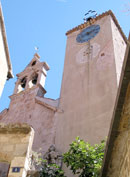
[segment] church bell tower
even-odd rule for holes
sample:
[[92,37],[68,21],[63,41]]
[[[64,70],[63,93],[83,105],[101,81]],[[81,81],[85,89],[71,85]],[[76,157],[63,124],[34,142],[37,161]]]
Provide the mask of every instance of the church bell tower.
[[39,60],[40,58],[38,54],[36,53],[34,56],[34,57],[29,64],[25,69],[24,71],[18,74],[17,75],[18,78],[16,84],[14,92],[14,94],[17,94],[21,92],[21,91],[25,91],[29,89],[34,87],[39,86],[40,93],[44,95],[46,92],[44,88],[46,76],[47,74],[48,69],[49,71],[49,65],[48,67],[47,63],[43,62],[41,63]]
[[98,143],[107,136],[109,130],[117,92],[119,84],[120,76],[122,68],[126,46],[127,40],[120,27],[115,17],[111,11],[108,11],[96,17],[90,19],[84,23],[70,30],[66,33],[67,37],[67,44],[65,58],[63,77],[60,96],[60,100],[59,109],[62,110],[62,113],[57,113],[57,122],[56,137],[55,142],[60,151],[65,152],[67,151],[70,143],[78,136],[88,142],[92,144]]
[[12,123],[16,123],[20,124],[25,123],[34,128],[35,133],[32,150],[33,149],[35,151],[39,151],[39,147],[40,148],[42,152],[46,152],[48,150],[49,146],[53,144],[53,136],[52,132],[53,124],[53,117],[56,110],[57,103],[54,102],[56,101],[51,99],[43,97],[45,96],[46,91],[44,87],[47,74],[47,72],[49,69],[48,63],[44,62],[40,62],[40,56],[36,53],[33,58],[27,66],[21,73],[17,74],[17,79],[13,95],[10,96],[11,101],[9,107],[9,109],[7,109],[0,114],[0,119],[2,123],[8,124]]

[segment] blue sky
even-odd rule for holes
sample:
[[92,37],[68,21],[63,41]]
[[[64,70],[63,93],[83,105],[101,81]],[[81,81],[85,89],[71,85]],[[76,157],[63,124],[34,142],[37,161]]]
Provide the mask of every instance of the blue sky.
[[111,0],[107,1],[103,0],[43,0],[1,0],[3,11],[6,29],[7,37],[12,64],[13,68],[14,78],[8,81],[7,82],[0,100],[0,111],[8,107],[10,99],[8,98],[13,92],[16,80],[16,74],[22,71],[30,61],[32,59],[35,52],[35,46],[39,46],[39,52],[38,52],[41,57],[41,61],[46,61],[49,65],[51,69],[48,73],[45,88],[47,91],[46,97],[54,98],[55,99],[59,97],[62,77],[63,68],[65,52],[66,44],[66,38],[65,33],[70,29],[82,23],[83,23],[84,14],[90,9],[95,10],[100,14],[110,9],[113,11],[120,25],[126,36],[128,36],[129,31],[130,27],[130,13],[124,11],[129,7],[129,0]]

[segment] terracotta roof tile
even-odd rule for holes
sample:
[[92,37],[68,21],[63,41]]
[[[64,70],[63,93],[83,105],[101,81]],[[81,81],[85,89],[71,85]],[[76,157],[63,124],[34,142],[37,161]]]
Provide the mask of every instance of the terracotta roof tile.
[[67,31],[66,35],[72,34],[71,33],[80,30],[78,29],[82,29],[86,27],[92,25],[90,24],[94,24],[97,20],[99,20],[104,17],[110,15],[115,23],[120,32],[123,37],[123,38],[127,43],[127,39],[120,26],[115,16],[111,10],[110,10],[106,12],[105,12],[100,15],[99,14],[96,18],[92,19],[89,21],[77,26],[77,27],[74,28],[68,31]]

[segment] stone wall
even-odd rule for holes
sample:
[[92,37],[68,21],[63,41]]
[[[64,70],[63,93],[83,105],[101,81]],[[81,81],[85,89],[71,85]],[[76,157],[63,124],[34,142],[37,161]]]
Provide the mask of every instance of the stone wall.
[[30,127],[24,124],[10,124],[6,125],[0,125],[0,167],[7,167],[7,164],[11,165],[9,169],[8,168],[4,169],[0,168],[1,169],[1,173],[2,175],[2,169],[4,174],[6,169],[9,170],[8,176],[9,177],[26,177],[27,172],[29,169],[29,160],[31,152],[32,144],[33,140],[34,132]]
[[118,130],[118,135],[115,141],[111,158],[109,165],[109,167],[107,177],[126,177],[130,176],[130,141],[130,84],[127,90],[126,99],[125,97],[125,102],[122,113],[121,120]]

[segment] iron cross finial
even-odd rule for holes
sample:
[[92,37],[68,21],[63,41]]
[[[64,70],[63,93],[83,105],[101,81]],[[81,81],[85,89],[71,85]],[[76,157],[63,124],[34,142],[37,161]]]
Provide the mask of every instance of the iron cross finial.
[[97,12],[93,10],[89,10],[86,14],[85,12],[85,16],[83,20],[85,21],[83,22],[86,22],[94,18],[96,18],[97,14]]

